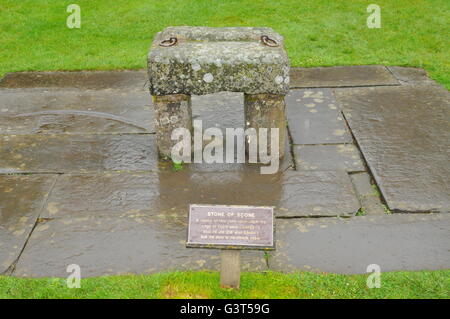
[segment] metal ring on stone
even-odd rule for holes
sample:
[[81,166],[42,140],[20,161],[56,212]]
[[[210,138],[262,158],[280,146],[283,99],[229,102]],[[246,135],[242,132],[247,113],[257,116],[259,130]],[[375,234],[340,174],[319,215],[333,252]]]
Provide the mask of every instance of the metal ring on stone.
[[177,39],[176,37],[172,37],[166,40],[161,41],[159,45],[164,47],[168,47],[173,46],[176,44],[177,44]]
[[261,35],[261,40],[263,44],[271,47],[276,47],[278,46],[278,42],[276,40],[272,39],[265,35],[263,35],[262,37]]

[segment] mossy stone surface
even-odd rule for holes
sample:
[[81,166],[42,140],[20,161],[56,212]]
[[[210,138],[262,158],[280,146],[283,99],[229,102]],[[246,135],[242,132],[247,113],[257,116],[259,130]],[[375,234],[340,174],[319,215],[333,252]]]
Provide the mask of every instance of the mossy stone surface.
[[[269,93],[274,94],[286,94],[289,88],[289,60],[284,48],[283,37],[270,28],[221,28],[199,27],[170,27],[157,34],[148,55],[148,71],[150,82],[150,91],[152,95],[185,94],[201,95],[223,91],[242,92],[249,94]],[[161,46],[162,41],[169,40],[176,37],[176,43],[171,46]],[[276,46],[266,45],[261,39],[264,35],[274,41],[269,43]]]

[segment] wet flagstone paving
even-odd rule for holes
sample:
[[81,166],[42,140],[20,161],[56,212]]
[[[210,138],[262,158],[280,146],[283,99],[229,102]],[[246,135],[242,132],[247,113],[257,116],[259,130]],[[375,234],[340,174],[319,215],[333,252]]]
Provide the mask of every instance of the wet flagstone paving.
[[[271,205],[275,207],[277,250],[268,256],[258,251],[243,251],[243,270],[254,271],[270,269],[284,271],[305,270],[347,273],[364,273],[368,264],[377,263],[385,270],[449,268],[450,213],[449,182],[450,119],[449,93],[428,78],[423,70],[408,68],[375,66],[292,69],[292,89],[286,99],[290,141],[278,174],[260,175],[260,165],[240,164],[185,164],[181,171],[173,171],[171,164],[157,161],[152,104],[144,71],[96,72],[29,72],[8,74],[0,82],[0,273],[21,276],[66,276],[66,265],[79,264],[84,276],[131,273],[148,273],[165,270],[219,269],[219,255],[217,250],[185,248],[188,204],[209,204]],[[244,127],[243,94],[225,93],[192,97],[193,118],[203,120],[203,128]]]

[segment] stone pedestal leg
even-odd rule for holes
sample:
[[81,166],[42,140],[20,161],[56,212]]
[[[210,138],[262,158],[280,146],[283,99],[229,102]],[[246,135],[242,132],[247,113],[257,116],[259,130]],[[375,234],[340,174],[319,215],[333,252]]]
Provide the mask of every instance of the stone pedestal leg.
[[230,288],[239,289],[240,283],[240,250],[232,250],[222,249],[221,252],[221,261],[220,284],[222,288]]
[[[286,127],[285,104],[284,95],[266,94],[245,94],[244,97],[245,119],[245,128],[255,128],[258,133],[260,128],[267,128],[267,136],[268,154],[271,154],[272,150],[270,140],[270,136],[271,128],[279,128],[279,155],[280,159],[284,157],[285,144],[286,138]],[[250,148],[247,144],[247,150]]]
[[159,157],[163,159],[170,159],[172,148],[178,141],[172,141],[171,138],[172,131],[177,128],[186,128],[192,133],[192,120],[191,99],[190,95],[178,94],[170,95],[153,96],[153,103],[155,111],[155,121],[156,139]]

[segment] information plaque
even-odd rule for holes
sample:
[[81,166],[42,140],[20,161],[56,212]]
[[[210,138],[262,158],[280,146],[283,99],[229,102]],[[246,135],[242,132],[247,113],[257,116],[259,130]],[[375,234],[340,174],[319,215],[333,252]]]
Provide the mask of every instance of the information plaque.
[[190,205],[189,216],[187,247],[219,248],[222,249],[274,249],[274,224],[273,207],[236,206],[208,205]]

